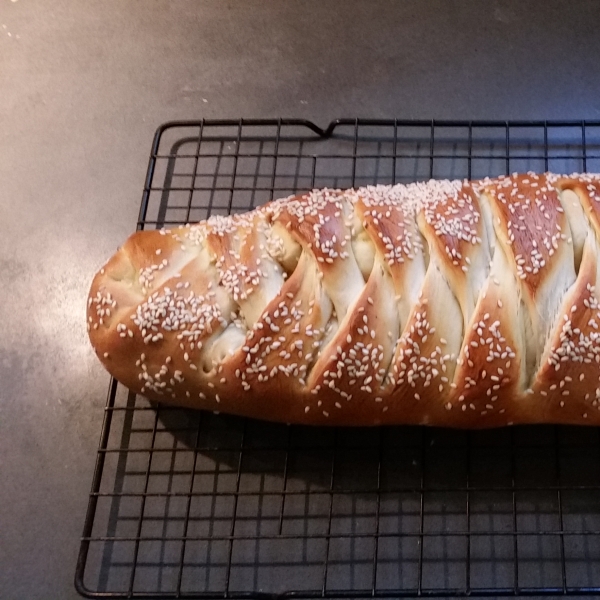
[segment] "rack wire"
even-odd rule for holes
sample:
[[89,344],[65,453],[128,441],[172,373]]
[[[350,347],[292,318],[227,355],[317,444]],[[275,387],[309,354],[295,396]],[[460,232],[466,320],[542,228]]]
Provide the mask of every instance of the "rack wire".
[[[355,429],[288,426],[151,404],[111,380],[75,578],[76,590],[88,598],[341,598],[600,595],[600,432],[595,428],[551,427],[514,427],[482,433],[415,427],[391,427]],[[160,127],[154,136],[137,228],[169,226],[249,209],[268,200],[317,187],[347,187],[438,178],[479,178],[517,171],[600,172],[600,122],[455,122],[340,119],[323,129],[306,120],[262,120],[171,122]]]

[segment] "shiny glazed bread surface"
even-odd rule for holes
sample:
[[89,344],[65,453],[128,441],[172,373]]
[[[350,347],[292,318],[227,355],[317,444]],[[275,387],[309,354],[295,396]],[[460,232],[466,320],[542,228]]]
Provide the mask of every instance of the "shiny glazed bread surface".
[[340,425],[419,424],[480,429],[520,423],[600,424],[600,318],[597,287],[600,251],[600,175],[528,174],[475,181],[438,181],[347,190],[320,190],[271,202],[253,211],[168,230],[135,232],[97,274],[91,286],[87,313],[89,336],[96,353],[109,372],[130,389],[158,401],[288,423]]

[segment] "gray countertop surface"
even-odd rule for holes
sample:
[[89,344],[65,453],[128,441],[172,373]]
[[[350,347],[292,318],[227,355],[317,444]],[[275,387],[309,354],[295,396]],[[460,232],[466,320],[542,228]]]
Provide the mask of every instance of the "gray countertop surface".
[[108,378],[88,346],[84,322],[86,293],[93,273],[135,227],[151,140],[158,124],[175,119],[302,116],[323,125],[337,117],[469,119],[600,119],[600,6],[597,2],[419,1],[391,2],[319,1],[107,0],[103,2],[0,0],[0,384],[0,598],[76,598],[73,577],[96,453]]

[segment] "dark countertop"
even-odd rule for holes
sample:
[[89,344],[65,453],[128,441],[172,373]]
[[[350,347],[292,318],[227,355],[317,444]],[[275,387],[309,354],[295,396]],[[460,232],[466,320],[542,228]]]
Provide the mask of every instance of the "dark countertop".
[[86,3],[72,1],[4,0],[0,5],[0,274],[2,334],[0,340],[0,598],[77,598],[72,582],[98,440],[108,379],[87,345],[84,318],[86,292],[93,272],[134,228],[153,132],[162,121],[187,118],[304,117],[322,124],[343,116],[456,119],[600,119],[600,6],[597,2],[414,2],[303,2],[145,1]]

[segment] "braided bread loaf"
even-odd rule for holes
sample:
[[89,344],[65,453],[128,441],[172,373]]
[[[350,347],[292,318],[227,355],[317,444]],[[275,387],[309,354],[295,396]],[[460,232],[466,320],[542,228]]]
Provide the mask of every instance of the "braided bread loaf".
[[600,424],[600,317],[597,281],[600,270],[600,175],[529,174],[476,181],[439,181],[348,190],[322,190],[273,202],[243,215],[219,216],[191,226],[135,233],[96,275],[89,295],[87,316],[90,339],[101,361],[113,376],[133,390],[155,400],[282,422],[339,425],[418,424],[470,428],[481,428],[523,423]]

